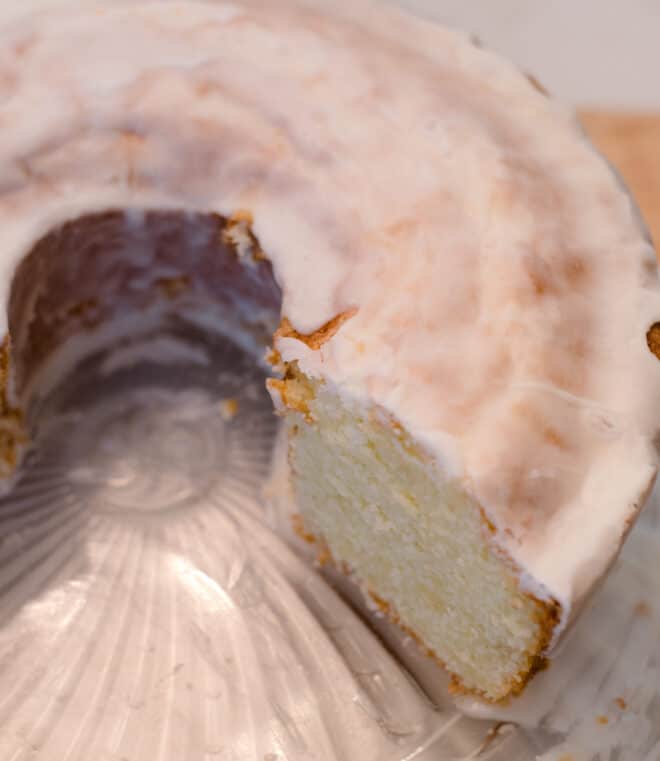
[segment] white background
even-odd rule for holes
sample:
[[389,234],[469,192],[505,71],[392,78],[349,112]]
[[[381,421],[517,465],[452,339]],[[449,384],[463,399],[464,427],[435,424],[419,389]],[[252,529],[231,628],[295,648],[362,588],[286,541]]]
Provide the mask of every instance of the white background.
[[465,29],[476,34],[488,46],[505,54],[535,76],[553,93],[575,104],[609,106],[660,111],[660,0],[399,0],[400,4],[416,10],[422,14]]

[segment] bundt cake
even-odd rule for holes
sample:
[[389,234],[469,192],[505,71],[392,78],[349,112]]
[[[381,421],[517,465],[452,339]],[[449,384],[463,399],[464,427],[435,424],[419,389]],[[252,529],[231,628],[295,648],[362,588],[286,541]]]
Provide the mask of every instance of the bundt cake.
[[512,66],[460,34],[378,4],[294,0],[75,4],[4,25],[0,50],[0,177],[2,385],[1,472],[8,490],[27,440],[25,417],[55,361],[72,361],[95,345],[171,318],[197,321],[227,333],[275,368],[268,387],[286,427],[298,533],[317,543],[321,556],[353,576],[368,595],[453,674],[455,686],[495,701],[518,692],[541,666],[612,561],[645,499],[656,473],[660,404],[660,291],[655,256],[631,199],[603,159],[592,149],[573,116]]

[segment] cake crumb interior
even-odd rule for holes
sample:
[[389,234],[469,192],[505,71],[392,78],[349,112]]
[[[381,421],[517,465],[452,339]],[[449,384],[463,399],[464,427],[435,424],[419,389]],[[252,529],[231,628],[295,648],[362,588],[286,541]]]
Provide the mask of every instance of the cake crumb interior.
[[[554,609],[520,590],[516,574],[509,561],[494,550],[489,528],[480,511],[457,484],[441,477],[401,428],[374,409],[369,410],[342,397],[322,383],[293,371],[284,383],[288,405],[285,416],[290,438],[290,458],[298,507],[306,530],[331,549],[335,564],[348,567],[372,597],[387,608],[387,612],[455,675],[459,688],[480,693],[494,701],[520,690],[543,662],[540,655],[553,625]],[[303,399],[303,408],[294,402]]]

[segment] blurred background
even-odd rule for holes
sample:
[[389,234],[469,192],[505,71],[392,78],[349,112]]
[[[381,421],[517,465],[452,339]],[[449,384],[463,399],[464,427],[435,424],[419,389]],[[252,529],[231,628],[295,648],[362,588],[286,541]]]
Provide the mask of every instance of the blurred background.
[[421,14],[471,31],[490,47],[503,53],[534,74],[554,93],[574,104],[586,106],[660,110],[660,3],[656,0],[501,0],[400,0],[400,4]]

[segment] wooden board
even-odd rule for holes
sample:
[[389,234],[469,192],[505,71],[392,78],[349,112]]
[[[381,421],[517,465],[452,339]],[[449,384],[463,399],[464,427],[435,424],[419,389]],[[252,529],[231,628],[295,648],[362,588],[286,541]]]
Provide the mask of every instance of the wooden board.
[[582,122],[595,143],[621,173],[634,195],[648,224],[656,244],[660,250],[660,115],[642,114],[619,114],[592,111],[580,113]]

